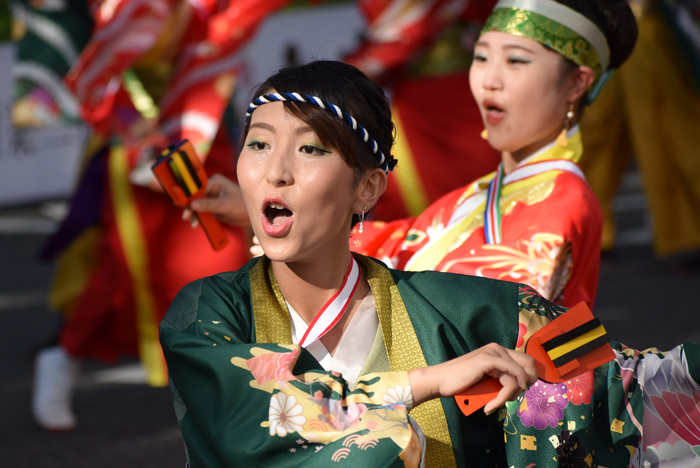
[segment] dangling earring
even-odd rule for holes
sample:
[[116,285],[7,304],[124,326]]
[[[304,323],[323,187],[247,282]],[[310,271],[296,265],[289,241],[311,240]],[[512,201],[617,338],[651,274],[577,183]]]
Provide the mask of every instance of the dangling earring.
[[556,140],[557,145],[564,147],[567,145],[567,133],[570,128],[572,123],[575,116],[574,109],[574,104],[570,102],[569,107],[569,111],[567,112],[563,130],[559,135]]
[[487,129],[484,129],[481,133],[480,135],[482,139],[487,140],[488,140],[489,136],[488,131]]
[[361,213],[360,218],[359,228],[358,231],[360,234],[363,233],[363,223],[365,216],[365,211],[368,209],[366,208],[368,207],[364,206]]

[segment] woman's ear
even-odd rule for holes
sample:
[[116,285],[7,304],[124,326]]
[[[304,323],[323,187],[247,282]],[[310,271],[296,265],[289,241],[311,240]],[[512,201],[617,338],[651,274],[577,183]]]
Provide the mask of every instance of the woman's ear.
[[585,66],[580,66],[572,71],[569,77],[569,82],[570,84],[567,98],[568,102],[576,102],[583,96],[593,83],[595,80],[595,73],[592,68]]
[[365,172],[362,177],[357,187],[356,206],[353,207],[355,213],[360,213],[365,206],[370,210],[375,206],[379,198],[384,192],[387,186],[387,175],[382,169],[376,168]]

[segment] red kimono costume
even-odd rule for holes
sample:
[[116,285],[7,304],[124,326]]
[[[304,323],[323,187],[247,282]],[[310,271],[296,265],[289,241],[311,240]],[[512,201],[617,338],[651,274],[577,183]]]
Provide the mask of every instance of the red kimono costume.
[[467,186],[447,194],[414,220],[403,220],[386,223],[377,222],[365,223],[363,234],[353,234],[356,251],[379,258],[394,268],[417,271],[434,270],[487,277],[528,284],[550,300],[569,307],[584,300],[592,308],[595,298],[599,271],[602,216],[599,205],[576,163],[582,154],[580,133],[574,127],[565,147],[552,144],[523,161],[503,180],[498,200],[501,214],[499,243],[487,243],[484,224],[489,186],[496,173],[490,174]]
[[[124,355],[140,356],[150,385],[167,386],[167,371],[158,340],[158,324],[178,291],[186,284],[201,277],[239,268],[248,260],[248,234],[243,228],[225,227],[231,243],[218,253],[213,250],[201,229],[193,229],[181,219],[182,210],[174,206],[167,196],[130,181],[136,168],[147,169],[152,162],[146,145],[122,145],[121,137],[147,118],[156,122],[158,132],[172,142],[188,139],[194,144],[208,174],[220,173],[235,180],[234,160],[235,150],[221,124],[225,108],[230,100],[237,74],[236,53],[252,34],[261,19],[280,2],[266,1],[263,8],[238,8],[244,2],[205,0],[194,2],[125,0],[120,2],[96,1],[91,5],[95,26],[92,39],[66,77],[66,83],[79,99],[83,119],[94,128],[95,139],[107,144],[101,152],[104,168],[90,185],[97,186],[100,195],[98,228],[86,230],[74,239],[60,258],[51,298],[52,307],[64,312],[65,318],[59,342],[72,358],[113,361]],[[139,79],[130,70],[140,63],[156,70],[165,60],[170,71],[161,99],[152,99]],[[86,170],[80,185],[85,185],[85,179],[96,172]]]

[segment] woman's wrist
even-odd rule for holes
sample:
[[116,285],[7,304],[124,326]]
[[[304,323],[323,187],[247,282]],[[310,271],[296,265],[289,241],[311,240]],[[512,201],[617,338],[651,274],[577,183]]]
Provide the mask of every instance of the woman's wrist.
[[438,390],[437,382],[435,382],[434,374],[431,367],[416,368],[408,372],[408,378],[413,394],[414,407],[424,402],[440,396]]

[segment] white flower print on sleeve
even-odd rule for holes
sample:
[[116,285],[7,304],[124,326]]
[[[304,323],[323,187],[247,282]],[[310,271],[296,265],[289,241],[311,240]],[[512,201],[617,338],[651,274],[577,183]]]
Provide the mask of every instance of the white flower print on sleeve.
[[410,385],[403,386],[399,385],[388,389],[388,392],[384,395],[383,400],[388,404],[393,405],[400,404],[404,404],[410,410],[413,406],[413,401],[412,390]]
[[285,394],[281,392],[271,396],[269,411],[269,420],[270,436],[286,437],[287,434],[301,431],[307,419],[303,415],[303,408],[301,404],[297,404],[295,396]]

